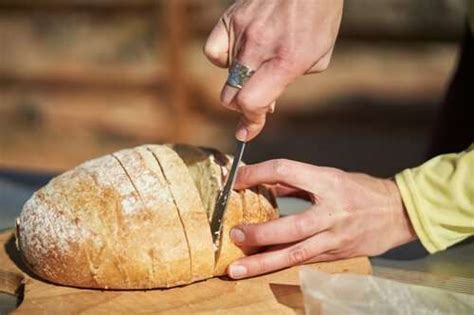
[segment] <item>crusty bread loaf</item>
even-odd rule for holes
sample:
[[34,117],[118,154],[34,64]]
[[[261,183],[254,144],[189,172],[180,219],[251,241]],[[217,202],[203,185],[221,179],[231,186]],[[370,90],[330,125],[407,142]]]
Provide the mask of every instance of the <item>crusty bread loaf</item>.
[[83,163],[72,170],[61,174],[35,193],[25,204],[17,223],[17,243],[25,262],[33,272],[43,279],[60,284],[79,287],[111,289],[139,289],[173,287],[224,274],[229,263],[249,253],[233,244],[229,236],[230,229],[237,224],[263,222],[277,218],[278,214],[272,194],[263,186],[237,192],[232,192],[224,219],[221,238],[215,245],[212,241],[209,219],[214,209],[214,203],[233,159],[214,150],[182,145],[146,145],[122,151]]

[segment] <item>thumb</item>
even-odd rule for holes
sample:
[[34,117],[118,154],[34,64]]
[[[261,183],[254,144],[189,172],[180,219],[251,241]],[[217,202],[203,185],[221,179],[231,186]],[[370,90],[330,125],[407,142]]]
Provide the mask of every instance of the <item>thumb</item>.
[[[266,118],[267,113],[273,113],[275,109],[276,102],[272,102],[272,103],[268,108],[266,112],[261,113],[243,112],[235,135],[238,140],[243,141],[249,141],[255,138],[259,134],[260,134],[266,122]],[[250,119],[247,117],[251,117]]]
[[242,115],[237,128],[235,135],[236,138],[241,141],[249,141],[256,137],[262,130],[265,124],[266,119],[266,115],[262,114],[258,116],[256,115],[253,116],[253,120],[249,120],[245,115]]

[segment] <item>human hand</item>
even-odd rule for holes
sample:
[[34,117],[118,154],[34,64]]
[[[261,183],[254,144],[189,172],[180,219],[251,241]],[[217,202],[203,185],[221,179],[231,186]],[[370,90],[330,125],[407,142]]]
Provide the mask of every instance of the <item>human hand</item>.
[[272,160],[266,162],[240,167],[235,188],[242,189],[260,184],[271,184],[278,195],[303,194],[313,201],[313,205],[303,212],[265,223],[235,226],[231,231],[231,237],[236,244],[243,247],[269,247],[263,252],[240,259],[229,266],[228,273],[231,278],[244,278],[266,273],[295,265],[319,261],[325,261],[367,255],[378,255],[392,248],[416,239],[416,235],[411,225],[395,182],[388,179],[382,179],[359,173],[348,173],[334,168],[320,167],[288,160]]
[[224,14],[209,36],[204,48],[205,55],[217,66],[228,67],[232,59],[256,71],[241,90],[224,84],[221,94],[222,105],[243,113],[236,137],[240,140],[250,140],[260,133],[265,123],[267,113],[273,112],[276,100],[290,83],[303,74],[324,71],[329,64],[342,16],[343,0],[275,0],[271,1],[241,0],[235,2]]

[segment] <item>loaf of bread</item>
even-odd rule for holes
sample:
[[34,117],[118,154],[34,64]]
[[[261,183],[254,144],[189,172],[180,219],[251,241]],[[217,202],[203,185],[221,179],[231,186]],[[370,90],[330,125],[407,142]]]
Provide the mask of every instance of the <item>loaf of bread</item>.
[[225,274],[227,266],[235,260],[247,254],[230,240],[229,231],[235,224],[265,222],[279,217],[273,195],[263,186],[231,193],[224,218],[220,239],[213,244],[209,221],[212,216],[216,199],[232,162],[232,158],[214,150],[184,145],[145,145],[124,150],[86,162],[56,177],[35,193],[25,204],[17,223],[17,245],[27,266],[39,277],[54,283],[76,287],[110,289],[135,289],[166,288],[185,284]]

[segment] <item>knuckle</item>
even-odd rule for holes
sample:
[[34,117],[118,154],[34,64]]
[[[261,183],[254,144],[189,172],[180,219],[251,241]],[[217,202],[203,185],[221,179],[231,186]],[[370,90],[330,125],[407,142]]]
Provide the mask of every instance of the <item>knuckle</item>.
[[336,229],[338,225],[338,219],[336,215],[331,211],[326,213],[322,220],[323,222],[322,224],[325,229],[332,230]]
[[232,22],[234,25],[235,26],[239,28],[247,24],[247,19],[246,15],[242,12],[237,11],[232,14]]
[[340,239],[341,244],[344,248],[345,247],[351,244],[352,240],[352,238],[348,236],[350,235],[344,234],[343,234]]
[[338,169],[331,169],[331,173],[332,183],[334,187],[334,188],[338,189],[337,188],[343,187],[345,175],[347,174],[343,171]]
[[269,267],[265,259],[259,259],[256,265],[256,274],[261,274],[269,272]]
[[264,126],[264,122],[257,121],[259,122],[249,124],[246,128],[247,128],[248,132],[248,137],[251,137],[252,135],[256,135],[260,133]]
[[351,221],[355,212],[357,211],[357,208],[355,204],[349,201],[350,202],[345,202],[342,207],[345,212],[345,218],[344,216],[345,221]]
[[204,55],[210,59],[216,59],[218,56],[217,52],[214,50],[212,45],[211,45],[207,42],[203,47],[203,51]]
[[262,230],[259,225],[247,225],[245,229],[245,234],[246,236],[253,245],[261,245],[265,244],[266,238],[265,239],[265,234]]
[[332,228],[335,233],[337,233],[336,236],[338,236],[341,231],[345,231],[340,229],[346,226],[346,230],[353,222],[352,221],[352,215],[351,213],[344,210],[345,211],[338,211],[333,215]]
[[270,266],[269,263],[267,259],[264,255],[257,254],[246,258],[246,266],[248,270],[247,276],[256,275],[262,274],[271,271],[269,270]]
[[302,58],[300,58],[294,48],[288,47],[280,47],[277,51],[275,59],[275,63],[276,67],[282,70],[290,72],[294,72],[298,70],[299,70]]
[[295,232],[296,237],[301,238],[305,237],[308,233],[310,228],[310,222],[309,222],[300,218],[298,219],[296,219],[293,224],[294,234]]
[[236,101],[241,110],[249,112],[254,112],[256,109],[254,105],[253,99],[251,95],[248,93],[244,93],[246,92],[242,91],[238,93],[236,97]]
[[260,46],[268,45],[271,40],[271,33],[268,28],[267,28],[262,25],[255,24],[248,28],[246,32],[245,37],[246,37],[246,41],[252,44]]
[[338,236],[336,242],[338,251],[343,249],[352,243],[352,238],[348,235],[344,233]]
[[298,71],[296,70],[299,70],[298,60],[294,56],[290,55],[285,57],[279,56],[277,56],[274,60],[275,67],[280,70],[287,73],[294,73]]
[[204,54],[207,58],[209,60],[213,63],[220,66],[225,66],[227,57],[227,52],[225,51],[221,51],[216,45],[218,44],[209,39],[205,44],[202,49]]
[[289,161],[285,159],[277,159],[272,161],[272,168],[274,173],[277,177],[282,178],[286,177],[288,175],[289,167]]
[[248,125],[255,124],[259,126],[265,122],[266,112],[266,107],[260,107],[253,97],[253,96],[248,93],[243,92],[239,92],[235,98],[235,102],[237,107],[244,115],[244,117]]
[[276,55],[279,59],[284,60],[288,62],[293,62],[297,61],[297,55],[296,50],[292,47],[291,43],[290,45],[283,45],[279,46],[276,52]]
[[293,265],[301,264],[302,263],[309,259],[310,259],[309,252],[306,247],[301,246],[297,246],[289,251],[288,256],[288,265],[292,266]]
[[250,176],[251,172],[250,174],[249,168],[252,166],[245,165],[244,166],[240,166],[238,169],[237,176],[238,181],[241,182],[246,182],[246,181]]
[[334,247],[333,251],[336,252],[337,252],[343,247],[342,238],[338,237],[335,237],[334,240]]

